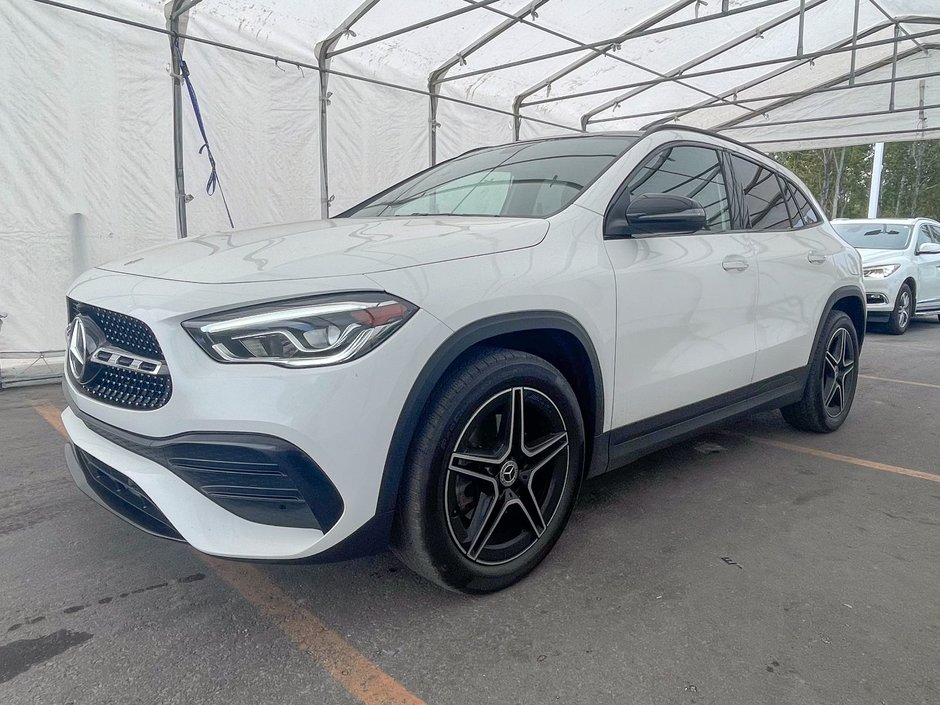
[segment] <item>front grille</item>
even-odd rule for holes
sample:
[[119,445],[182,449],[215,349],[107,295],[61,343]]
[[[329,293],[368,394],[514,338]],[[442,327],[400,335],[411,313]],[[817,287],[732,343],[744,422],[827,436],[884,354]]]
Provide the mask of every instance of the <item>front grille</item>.
[[[87,381],[73,380],[86,395],[111,405],[140,410],[156,409],[166,404],[172,394],[172,381],[169,374],[149,374],[131,369],[105,365],[91,357],[88,361],[89,373],[82,377]],[[69,321],[81,314],[89,318],[99,327],[106,337],[109,346],[139,356],[165,363],[162,350],[151,329],[143,322],[127,315],[75,301],[69,300]]]
[[135,525],[154,534],[179,541],[183,540],[164,515],[137,484],[125,475],[94,457],[76,446],[76,455],[89,486],[108,507]]
[[70,300],[69,305],[69,321],[79,314],[86,315],[94,321],[106,335],[111,345],[129,352],[146,357],[160,360],[164,359],[160,346],[153,333],[147,325],[138,319],[116,312]]

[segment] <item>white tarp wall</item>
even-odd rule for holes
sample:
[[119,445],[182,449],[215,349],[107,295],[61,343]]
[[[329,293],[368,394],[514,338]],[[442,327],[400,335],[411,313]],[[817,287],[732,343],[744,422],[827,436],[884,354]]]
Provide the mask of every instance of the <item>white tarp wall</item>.
[[[270,0],[203,0],[188,13],[183,46],[235,227],[319,218],[321,212],[320,99],[318,71],[293,64],[318,65],[316,46],[363,6],[369,9],[334,43],[329,69],[402,87],[382,86],[342,75],[330,75],[327,140],[331,213],[337,213],[373,192],[429,165],[429,78],[444,66],[433,88],[441,95],[436,114],[436,157],[441,161],[476,146],[509,142],[515,137],[514,107],[518,107],[520,139],[586,130],[639,129],[660,121],[711,128],[769,151],[940,136],[940,0],[531,0]],[[176,237],[169,40],[165,34],[28,0],[0,0],[0,312],[9,314],[0,333],[0,351],[62,349],[65,288],[79,270]],[[229,228],[222,200],[204,193],[209,170],[185,89],[183,95],[185,170],[189,236]],[[166,27],[162,0],[62,0],[65,4],[131,20],[161,31]],[[267,58],[197,41],[197,37],[263,54]],[[396,33],[443,15],[444,20]]]

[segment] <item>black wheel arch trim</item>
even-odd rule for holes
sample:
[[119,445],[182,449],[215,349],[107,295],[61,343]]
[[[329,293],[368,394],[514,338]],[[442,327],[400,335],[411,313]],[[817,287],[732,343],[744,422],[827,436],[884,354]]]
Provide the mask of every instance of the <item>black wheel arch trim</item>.
[[416,379],[400,413],[387,455],[375,514],[386,514],[395,510],[407,455],[418,422],[439,381],[454,362],[472,347],[489,339],[508,334],[539,330],[552,330],[570,334],[580,342],[590,361],[594,392],[594,437],[603,434],[604,412],[604,388],[601,367],[593,342],[586,330],[572,316],[558,311],[536,310],[501,314],[479,320],[456,331],[431,355]]
[[817,324],[817,328],[809,356],[810,361],[819,343],[825,323],[830,313],[835,309],[835,305],[840,301],[847,298],[853,298],[857,299],[865,316],[860,327],[856,330],[859,346],[861,352],[867,318],[867,308],[865,291],[861,287],[848,285],[838,288],[829,297]]

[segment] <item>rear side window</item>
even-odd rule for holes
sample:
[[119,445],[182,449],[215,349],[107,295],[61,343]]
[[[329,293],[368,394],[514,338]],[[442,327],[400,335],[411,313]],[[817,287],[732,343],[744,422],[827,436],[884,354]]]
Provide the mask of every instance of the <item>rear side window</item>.
[[790,218],[780,180],[774,172],[754,162],[744,159],[732,154],[731,161],[735,176],[743,190],[744,202],[748,217],[748,228],[754,230],[788,230],[791,226]]
[[731,212],[726,183],[717,150],[689,145],[676,145],[656,152],[643,164],[631,178],[628,187],[631,200],[639,195],[656,193],[682,196],[696,200],[704,208],[706,216],[705,230],[712,232],[731,230]]
[[789,180],[783,177],[780,177],[786,186],[793,227],[799,228],[808,226],[819,223],[819,218],[815,210],[801,190]]

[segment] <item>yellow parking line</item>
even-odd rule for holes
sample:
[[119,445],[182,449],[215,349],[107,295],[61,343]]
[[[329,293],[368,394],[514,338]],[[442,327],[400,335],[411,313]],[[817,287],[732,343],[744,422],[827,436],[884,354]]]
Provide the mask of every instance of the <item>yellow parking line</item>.
[[[424,702],[352,646],[338,633],[327,626],[312,613],[297,604],[263,572],[250,564],[225,561],[200,554],[201,558],[226,582],[246,600],[275,624],[294,646],[311,657],[325,669],[340,686],[365,705],[425,705]],[[61,411],[49,402],[37,402],[32,405],[39,415],[62,435],[68,437],[60,417]]]
[[929,388],[940,389],[940,385],[927,383],[887,378],[870,375],[860,374],[859,377],[866,379],[902,384],[925,387]]
[[741,434],[744,438],[763,445],[796,452],[876,470],[927,480],[940,483],[940,475],[925,472],[849,456],[829,452],[817,449],[770,439],[764,437]]
[[298,649],[306,653],[325,668],[336,681],[365,705],[424,705],[422,701],[353,647],[339,634],[324,624],[313,614],[296,603],[264,573],[252,565],[204,557],[205,562],[244,598],[274,623]]

